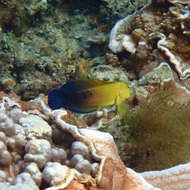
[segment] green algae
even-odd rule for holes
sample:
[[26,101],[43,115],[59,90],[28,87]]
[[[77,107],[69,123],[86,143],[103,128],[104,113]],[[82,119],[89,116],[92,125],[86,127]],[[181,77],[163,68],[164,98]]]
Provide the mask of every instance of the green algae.
[[107,7],[113,11],[113,14],[117,15],[120,18],[122,18],[129,14],[131,14],[136,8],[144,5],[148,3],[150,1],[148,0],[121,0],[123,1],[119,0],[103,0],[101,1],[105,2]]
[[128,163],[131,159],[131,157],[133,153],[130,149],[130,133],[128,125],[127,125],[125,120],[122,120],[118,117],[112,121],[102,125],[102,126],[100,129],[100,131],[107,132],[113,135],[113,137],[118,149],[120,157],[127,167],[128,166],[130,165]]
[[182,105],[175,103],[172,96],[175,92],[171,89],[161,89],[160,91],[155,93],[144,102],[130,110],[127,115],[125,119],[129,127],[128,134],[127,133],[128,139],[133,148],[131,149],[132,155],[129,160],[125,160],[128,166],[132,167],[137,171],[158,170],[167,168],[175,165],[184,163],[189,162],[190,158],[190,105]]
[[[0,2],[0,77],[0,81],[4,81],[4,79],[10,79],[17,85],[10,89],[26,101],[39,95],[39,93],[47,93],[50,89],[60,87],[67,80],[73,77],[76,69],[81,59],[89,60],[98,59],[105,56],[107,48],[109,34],[112,27],[119,18],[127,15],[136,8],[136,3],[132,3],[133,7],[126,5],[127,1],[120,0],[115,2],[111,0],[110,2],[102,0],[71,0],[67,1],[57,0],[33,0],[29,1],[19,0],[5,0]],[[5,84],[0,84],[0,88]],[[10,88],[5,89],[9,92]],[[103,62],[105,65],[105,58]],[[138,5],[142,3],[142,0]],[[97,63],[100,64],[99,60]]]
[[[127,80],[127,76],[125,76],[125,81],[129,82],[132,92],[132,97],[141,97],[132,107],[128,105],[126,108],[127,112],[126,116],[122,119],[120,118],[116,118],[102,126],[100,130],[111,133],[113,136],[119,150],[120,156],[126,166],[133,168],[139,171],[155,170],[164,169],[179,164],[184,163],[189,161],[190,153],[189,149],[190,149],[190,107],[186,98],[190,95],[175,84],[173,74],[170,68],[166,63],[162,63],[161,65],[145,75],[137,81],[132,81]],[[96,72],[93,67],[93,75],[105,79],[107,75],[105,68],[103,72]],[[113,71],[109,73],[109,80],[116,79]],[[148,86],[153,87],[157,90],[151,93],[147,92]],[[97,71],[101,70],[103,66],[97,66]],[[120,70],[120,77],[122,78],[121,72]],[[181,102],[180,104],[176,102]]]

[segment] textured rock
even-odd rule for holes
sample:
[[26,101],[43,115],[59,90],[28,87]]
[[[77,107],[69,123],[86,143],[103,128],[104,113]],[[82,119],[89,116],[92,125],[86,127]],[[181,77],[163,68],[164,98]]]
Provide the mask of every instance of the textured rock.
[[48,162],[45,166],[45,168],[43,170],[43,177],[45,181],[51,185],[55,185],[63,182],[66,181],[66,184],[70,183],[70,182],[73,178],[74,175],[69,175],[70,173],[70,171],[68,167],[55,162]]
[[79,154],[85,157],[89,154],[89,151],[87,146],[83,143],[79,141],[78,142],[76,141],[72,143],[71,151],[72,155],[77,154]]
[[39,190],[38,186],[35,183],[32,179],[30,174],[26,173],[22,173],[18,175],[14,181],[14,185],[12,185],[8,188],[11,190],[15,190],[19,189],[24,190]]
[[28,141],[25,147],[26,155],[25,153],[24,160],[27,162],[34,162],[38,164],[39,168],[40,168],[44,167],[45,163],[49,161],[51,158],[49,154],[51,151],[51,147],[50,143],[46,140],[42,139],[36,139]]
[[19,124],[23,126],[26,134],[28,138],[32,138],[31,139],[35,137],[40,138],[51,138],[52,133],[52,129],[51,128],[48,124],[48,123],[43,120],[43,119],[36,115],[28,115],[28,116],[20,118],[19,123]]
[[26,172],[30,174],[32,178],[38,186],[40,186],[42,179],[42,175],[39,169],[37,164],[34,162],[33,162],[29,164],[25,167],[25,172]]
[[[69,137],[74,137],[69,141],[63,138],[62,147],[52,141],[48,141],[44,139],[28,139],[24,149],[14,153],[11,149],[6,149],[7,137],[4,136],[5,140],[6,141],[1,143],[2,152],[7,151],[12,157],[11,164],[7,165],[3,169],[0,177],[3,182],[0,183],[0,188],[11,190],[21,189],[26,190],[39,190],[40,183],[44,186],[43,189],[50,190],[66,189],[67,190],[88,190],[86,189],[95,190],[139,190],[159,190],[158,186],[164,189],[173,190],[174,186],[171,186],[167,189],[167,184],[168,180],[175,181],[176,179],[179,189],[177,190],[181,190],[187,187],[183,180],[189,178],[189,168],[188,164],[183,166],[178,166],[174,169],[170,169],[166,171],[162,171],[142,174],[136,172],[129,168],[126,168],[121,161],[115,144],[113,138],[110,134],[90,129],[78,129],[77,126],[69,124],[64,120],[68,115],[66,111],[62,110],[51,111],[43,102],[41,102],[42,112],[38,115],[41,119],[45,117],[47,122],[53,124],[52,130],[55,126],[60,129],[60,133],[67,135],[70,133]],[[11,110],[12,106],[15,107],[15,103],[7,104],[8,98],[3,98],[0,104],[1,113],[6,113],[9,119],[11,119],[7,113]],[[72,150],[74,146],[77,153],[78,153],[76,146],[80,150],[78,151],[85,150],[85,159],[81,154],[75,154]],[[17,126],[19,124],[15,123],[13,126]],[[154,176],[156,176],[156,180],[154,182]],[[151,183],[155,185],[157,187],[153,187]],[[72,158],[70,163],[69,161],[71,156]],[[8,139],[13,138],[14,137],[8,137]],[[51,156],[55,156],[54,160]],[[165,179],[161,177],[165,175]],[[26,116],[29,113],[25,112]],[[179,176],[175,177],[177,173]],[[147,179],[149,183],[144,180]]]

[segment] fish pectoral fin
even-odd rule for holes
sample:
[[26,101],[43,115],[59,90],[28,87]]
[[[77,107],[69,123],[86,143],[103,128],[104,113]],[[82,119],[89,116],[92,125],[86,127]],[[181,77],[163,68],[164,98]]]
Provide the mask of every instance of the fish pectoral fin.
[[124,99],[119,97],[120,96],[116,97],[116,99],[115,103],[117,106],[117,114],[122,117],[123,116],[125,115],[127,110],[126,107],[126,103]]

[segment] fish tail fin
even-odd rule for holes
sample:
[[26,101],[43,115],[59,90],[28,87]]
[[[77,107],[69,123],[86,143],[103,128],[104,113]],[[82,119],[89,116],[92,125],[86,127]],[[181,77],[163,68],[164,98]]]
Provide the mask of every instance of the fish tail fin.
[[117,114],[122,117],[126,114],[127,110],[126,101],[118,97],[117,97],[116,101],[117,109]]
[[54,109],[58,109],[62,107],[64,106],[62,105],[64,105],[66,101],[64,97],[60,91],[61,90],[51,90],[48,95],[48,104],[50,108],[54,110]]

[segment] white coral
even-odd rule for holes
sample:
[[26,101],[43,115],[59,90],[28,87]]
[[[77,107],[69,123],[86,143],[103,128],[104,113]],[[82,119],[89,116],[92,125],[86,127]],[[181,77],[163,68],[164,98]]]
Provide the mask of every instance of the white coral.
[[[12,166],[10,165],[9,169],[10,173],[0,172],[0,180],[7,180],[7,183],[0,183],[0,189],[9,190],[23,189],[24,190],[39,190],[39,186],[42,180],[45,180],[51,186],[45,189],[48,190],[53,190],[64,189],[75,178],[79,180],[79,182],[84,183],[89,182],[95,185],[101,180],[102,174],[107,156],[111,157],[114,163],[118,159],[116,154],[117,150],[114,144],[113,138],[110,134],[90,129],[79,129],[75,126],[67,123],[62,119],[67,116],[67,112],[63,110],[51,111],[43,104],[46,112],[51,119],[57,123],[57,127],[59,127],[64,131],[70,132],[75,139],[76,140],[73,146],[75,151],[73,153],[72,159],[70,163],[76,169],[72,169],[68,166],[62,164],[57,162],[63,162],[68,158],[64,150],[57,147],[53,147],[46,139],[35,139],[29,140],[25,146],[26,153],[23,161],[21,154],[7,151],[7,138],[3,132],[0,133],[0,139],[2,140],[0,144],[1,153],[5,154],[4,151],[8,152],[16,163],[14,167],[17,176],[14,181],[14,175]],[[127,167],[127,172],[122,174],[127,177],[127,182],[133,183],[132,189],[153,190],[159,190],[159,187],[164,190],[173,190],[178,186],[178,190],[187,190],[190,186],[189,182],[190,180],[190,168],[189,163],[185,165],[181,165],[174,168],[162,171],[145,173],[140,174],[128,168]],[[0,118],[2,122],[6,121],[7,117],[6,113],[11,110],[5,108],[8,106],[4,100],[1,104],[0,109],[1,113],[5,113],[6,117],[3,116]],[[82,150],[85,150],[85,154],[78,155],[74,153],[81,153]],[[53,154],[56,157],[55,162],[51,162]],[[177,184],[176,186],[168,186],[169,182]],[[101,156],[99,155],[102,149],[105,151],[101,153]],[[78,147],[81,151],[77,151],[76,147]],[[21,168],[25,170],[21,174]],[[63,161],[59,158],[63,156]],[[6,162],[11,162],[7,158]],[[90,158],[88,161],[85,156]],[[151,184],[155,185],[157,187],[153,187]],[[57,154],[60,150],[61,154]],[[43,173],[40,172],[43,168]],[[16,129],[16,136],[18,133]],[[15,140],[15,147],[16,145],[16,138]],[[96,153],[98,149],[99,154]],[[20,152],[23,154],[24,150]],[[80,172],[76,170],[77,168]],[[18,124],[13,126],[17,126]]]
[[[64,184],[60,187],[63,189],[71,182],[74,177],[74,173],[68,167],[55,162],[48,162],[45,167],[43,171],[43,177],[47,183],[51,184],[52,185],[62,184],[60,183],[64,182]],[[47,188],[47,190],[50,190],[55,188]]]
[[[185,64],[182,61],[179,56],[175,56],[169,49],[167,46],[168,43],[169,45],[169,43],[166,39],[165,35],[161,33],[156,33],[160,39],[157,43],[158,48],[165,53],[165,54],[169,59],[170,63],[173,64],[181,80],[184,80],[190,77],[190,68],[185,68]],[[153,33],[151,34],[149,35],[151,36],[156,35]]]
[[134,18],[135,14],[135,13],[133,14],[128,16],[118,21],[115,25],[111,31],[110,36],[109,44],[109,48],[115,53],[119,53],[120,52],[124,49],[125,49],[130,52],[133,53],[136,51],[135,44],[131,37],[125,33],[129,30],[130,24]]

